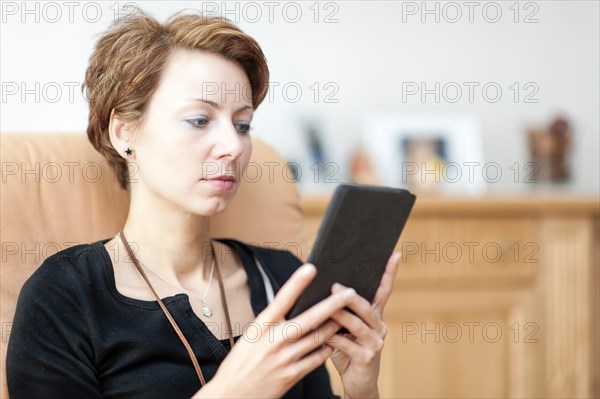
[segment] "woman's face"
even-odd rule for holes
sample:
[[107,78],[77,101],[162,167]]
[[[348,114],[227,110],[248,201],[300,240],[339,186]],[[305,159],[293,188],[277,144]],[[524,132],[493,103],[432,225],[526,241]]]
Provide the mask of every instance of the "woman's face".
[[[209,216],[222,212],[238,190],[242,179],[242,174],[250,159],[252,146],[249,129],[253,111],[249,81],[243,69],[237,64],[218,55],[196,50],[173,50],[156,91],[149,103],[142,122],[131,144],[135,152],[131,186],[132,194],[149,195],[154,200],[165,201],[189,213]],[[224,175],[229,176],[224,180],[212,180]]]

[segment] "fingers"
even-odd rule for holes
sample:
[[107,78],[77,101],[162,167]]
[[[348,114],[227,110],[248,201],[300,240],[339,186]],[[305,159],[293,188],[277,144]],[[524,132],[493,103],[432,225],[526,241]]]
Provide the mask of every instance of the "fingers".
[[383,339],[377,347],[370,348],[362,346],[348,337],[338,334],[335,338],[326,342],[326,345],[330,346],[342,352],[352,359],[351,361],[361,365],[368,365],[372,363],[382,351],[383,347]]
[[355,337],[360,340],[362,344],[374,350],[378,350],[382,346],[383,340],[387,334],[387,326],[380,322],[377,328],[370,327],[359,317],[346,310],[343,310],[332,315],[332,319],[344,327]]
[[294,272],[288,280],[281,288],[271,303],[257,318],[257,320],[272,321],[278,321],[284,319],[286,314],[289,312],[301,294],[316,275],[316,269],[314,265],[310,264],[304,264]]
[[[347,306],[354,311],[358,317],[360,317],[369,326],[373,329],[378,331],[381,329],[382,325],[381,319],[379,314],[375,312],[371,304],[364,298],[356,293],[350,300]],[[332,288],[332,292],[338,292],[342,290],[346,289],[346,287],[339,283],[335,283]]]
[[[285,284],[281,288],[270,305],[257,317],[256,322],[260,323],[275,322],[279,322],[285,318],[299,297],[316,275],[316,268],[311,264],[305,264],[295,271]],[[304,335],[330,318],[332,314],[338,311],[348,305],[350,299],[357,295],[353,289],[347,288],[336,293],[319,302],[301,314],[290,320],[290,322],[294,322],[300,329],[302,335]]]
[[291,358],[300,359],[310,352],[324,344],[324,342],[332,339],[335,340],[335,333],[341,328],[340,324],[332,320],[329,320],[318,328],[313,330],[299,339],[293,344],[284,349]]
[[[336,321],[347,329],[350,333],[370,347],[376,349],[380,346],[387,333],[387,327],[382,321],[381,316],[367,300],[356,293],[347,305],[355,313],[353,314],[346,310],[342,310],[332,315],[332,320]],[[332,292],[338,292],[346,288],[342,285],[337,283],[332,286]]]
[[349,305],[350,301],[357,295],[354,289],[349,288],[345,288],[334,293],[325,299],[319,302],[304,312],[292,319],[292,320],[300,325],[300,327],[307,331],[330,319],[331,315]]
[[391,294],[395,277],[397,271],[401,253],[395,251],[389,259],[383,276],[381,280],[380,285],[373,299],[373,307],[380,316],[383,314],[383,310]]

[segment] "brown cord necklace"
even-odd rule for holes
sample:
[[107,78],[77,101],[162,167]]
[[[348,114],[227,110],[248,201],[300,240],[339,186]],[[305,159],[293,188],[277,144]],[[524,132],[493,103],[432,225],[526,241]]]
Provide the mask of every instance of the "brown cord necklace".
[[[148,285],[151,291],[168,320],[182,342],[188,353],[192,362],[197,375],[200,381],[201,386],[205,386],[206,382],[195,355],[190,345],[170,313],[154,289],[133,252],[128,242],[125,237],[123,230],[121,230],[118,235],[123,243],[126,251],[128,255]],[[216,261],[216,256],[213,244],[211,239],[211,251],[219,285],[222,303],[225,313],[227,326],[228,330],[227,333],[230,343],[232,349],[234,345],[233,333],[225,295],[224,287],[219,265]]]

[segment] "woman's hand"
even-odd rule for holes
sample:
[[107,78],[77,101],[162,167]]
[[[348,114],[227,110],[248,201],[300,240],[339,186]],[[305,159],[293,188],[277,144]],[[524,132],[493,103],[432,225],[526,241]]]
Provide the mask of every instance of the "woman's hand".
[[293,319],[286,321],[285,316],[316,274],[316,269],[313,265],[305,264],[298,269],[281,288],[270,305],[261,312],[254,321],[252,328],[248,328],[222,363],[213,379],[197,392],[194,398],[235,397],[239,398],[246,397],[280,397],[306,375],[321,365],[333,353],[333,348],[324,344],[325,340],[331,336],[331,326],[325,323],[333,314],[350,305],[350,299],[355,295],[352,289],[341,289]]
[[[325,343],[335,349],[331,356],[332,361],[342,379],[345,398],[379,398],[377,382],[379,373],[381,352],[387,332],[387,328],[382,319],[383,310],[390,296],[401,253],[396,252],[389,258],[386,269],[374,298],[372,304],[357,294],[354,294],[348,306],[356,315],[343,309],[335,313],[332,318],[336,323],[346,328],[351,334],[337,334],[328,339]],[[345,292],[346,288],[337,283],[332,289],[333,293]]]

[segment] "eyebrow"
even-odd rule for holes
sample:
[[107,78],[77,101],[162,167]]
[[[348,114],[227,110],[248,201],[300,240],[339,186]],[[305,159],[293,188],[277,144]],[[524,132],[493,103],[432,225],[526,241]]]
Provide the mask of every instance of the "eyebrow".
[[[217,109],[221,109],[221,105],[215,102],[208,100],[200,98],[190,98],[192,99],[188,99],[188,101],[196,101],[204,103],[209,105]],[[243,111],[247,109],[251,109],[254,110],[253,106],[249,105],[244,105],[237,109],[234,113],[238,113]]]

